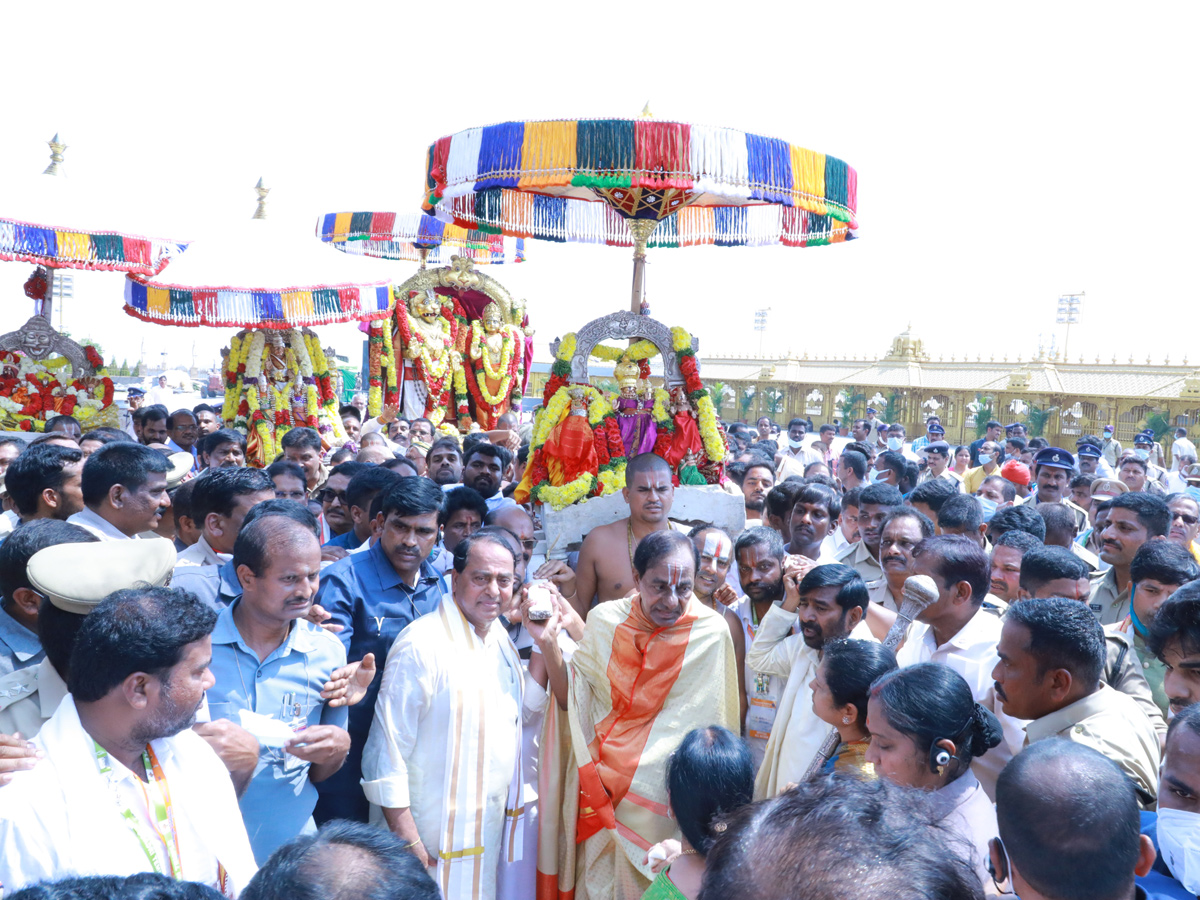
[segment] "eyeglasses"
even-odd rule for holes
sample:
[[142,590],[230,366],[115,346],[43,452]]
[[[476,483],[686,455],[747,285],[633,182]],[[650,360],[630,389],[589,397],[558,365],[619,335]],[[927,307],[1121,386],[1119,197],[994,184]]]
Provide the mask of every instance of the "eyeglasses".
[[536,546],[537,541],[533,539],[526,540],[522,540],[521,544],[524,549],[532,552]]
[[1193,526],[1200,522],[1200,517],[1182,513],[1173,513],[1173,519],[1182,520],[1186,525]]
[[338,491],[331,489],[324,489],[318,493],[317,498],[321,503],[332,503],[335,499],[344,505],[346,502],[346,490]]

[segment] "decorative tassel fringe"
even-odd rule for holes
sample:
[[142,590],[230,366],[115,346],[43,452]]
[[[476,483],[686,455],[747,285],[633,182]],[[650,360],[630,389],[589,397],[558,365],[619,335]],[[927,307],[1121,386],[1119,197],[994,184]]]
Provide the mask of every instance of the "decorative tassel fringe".
[[51,267],[125,272],[150,278],[162,271],[174,257],[186,250],[188,243],[113,233],[88,233],[61,230],[13,220],[0,219],[0,260],[30,262]]
[[318,219],[316,232],[319,239],[351,255],[395,260],[420,261],[422,248],[426,251],[426,264],[431,265],[449,265],[453,255],[469,258],[477,264],[501,264],[511,258],[514,263],[524,261],[523,241],[518,249],[492,230],[467,229],[458,225],[445,223],[430,215],[418,213],[400,215],[388,212],[344,212],[326,214]]

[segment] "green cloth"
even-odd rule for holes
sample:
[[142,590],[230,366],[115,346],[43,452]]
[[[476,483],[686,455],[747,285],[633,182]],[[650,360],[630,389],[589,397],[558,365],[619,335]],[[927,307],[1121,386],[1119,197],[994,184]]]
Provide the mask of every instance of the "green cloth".
[[669,867],[659,873],[649,887],[642,896],[642,900],[686,900],[685,896],[668,877]]
[[1145,677],[1151,689],[1153,698],[1165,717],[1168,717],[1169,701],[1165,691],[1164,682],[1166,666],[1149,651],[1143,638],[1134,627],[1132,633],[1135,650],[1142,666],[1142,673]]

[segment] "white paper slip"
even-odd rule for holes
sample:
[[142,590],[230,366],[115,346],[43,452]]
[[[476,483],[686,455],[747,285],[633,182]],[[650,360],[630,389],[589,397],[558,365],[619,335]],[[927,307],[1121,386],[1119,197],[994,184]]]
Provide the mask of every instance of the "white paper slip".
[[244,708],[240,713],[241,725],[257,739],[262,746],[272,748],[282,748],[294,737],[295,733],[288,725],[274,718],[260,714]]

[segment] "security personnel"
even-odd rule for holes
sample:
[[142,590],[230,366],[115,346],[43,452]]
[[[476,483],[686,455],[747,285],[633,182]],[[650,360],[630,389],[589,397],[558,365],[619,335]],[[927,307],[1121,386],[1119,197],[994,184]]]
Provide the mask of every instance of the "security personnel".
[[1068,498],[1070,480],[1076,472],[1075,459],[1071,453],[1061,448],[1047,447],[1039,451],[1034,458],[1035,491],[1024,501],[1028,503],[1059,502],[1069,507],[1075,516],[1077,534],[1088,526],[1088,513]]
[[[33,737],[51,717],[67,693],[68,668],[75,638],[86,615],[112,592],[137,586],[166,586],[174,567],[175,553],[171,541],[118,541],[60,544],[40,550],[30,558],[26,572],[31,587],[42,597],[37,626],[47,656],[37,665],[0,677],[0,734],[20,733],[27,738]],[[87,571],[88,578],[79,578],[79,571]]]
[[1104,459],[1101,448],[1087,441],[1081,441],[1077,446],[1076,451],[1080,472],[1100,478],[1114,478],[1115,474],[1112,469]]
[[1167,471],[1155,462],[1162,459],[1161,445],[1155,440],[1153,432],[1145,431],[1136,435],[1134,439],[1134,452],[1136,457],[1146,462],[1147,468],[1147,481],[1159,483],[1165,487]]

